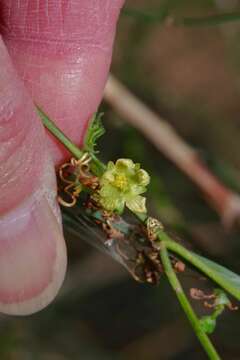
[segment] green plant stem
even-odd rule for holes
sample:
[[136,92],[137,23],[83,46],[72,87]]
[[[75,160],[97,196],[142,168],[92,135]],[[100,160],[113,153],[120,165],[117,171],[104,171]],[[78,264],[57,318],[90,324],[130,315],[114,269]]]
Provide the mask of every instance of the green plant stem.
[[[37,105],[36,104],[37,111],[45,127],[49,130],[51,134],[57,138],[69,151],[76,159],[81,159],[84,153],[85,152],[81,150],[74,144],[72,142],[56,125],[41,108]],[[95,155],[91,153],[92,161],[95,166],[96,170],[98,173],[98,175],[104,171],[105,170],[105,166]]]
[[221,360],[210,340],[206,334],[202,330],[198,319],[188,300],[178,279],[172,267],[165,242],[161,242],[160,251],[161,258],[165,273],[181,305],[193,328],[195,333],[209,357],[209,359],[214,360]]
[[167,15],[167,10],[163,9],[163,11],[155,14],[148,12],[140,11],[137,9],[130,8],[126,8],[122,10],[123,15],[148,23],[157,22],[163,22]]
[[[177,254],[189,262],[217,283],[235,297],[239,300],[240,298],[240,294],[235,288],[230,285],[228,281],[225,281],[224,277],[215,272],[202,261],[201,257],[189,251],[182,246],[171,239],[164,231],[160,231],[159,234],[161,241],[164,241],[168,249]],[[46,127],[78,160],[83,156],[84,152],[80,150],[77,146],[73,144],[71,140],[66,136],[63,133],[47,115],[37,106],[38,112],[43,122]],[[105,165],[94,155],[96,154],[91,154],[92,158],[92,170],[95,175],[99,176],[105,169]],[[139,213],[134,215],[143,223],[146,221],[148,215]]]
[[106,165],[99,160],[95,154],[91,153],[92,161],[94,164],[96,168],[96,173],[95,175],[99,176],[105,171],[106,167]]
[[83,156],[84,152],[81,150],[75,145],[72,142],[56,125],[38,105],[36,105],[37,111],[44,125],[50,132],[54,136],[67,148],[72,155],[78,159],[79,159]]
[[226,280],[222,274],[212,270],[202,259],[200,256],[188,250],[176,242],[171,239],[166,233],[162,232],[160,236],[163,241],[168,249],[176,254],[180,255],[182,258],[186,260],[211,279],[218,284],[224,289],[239,300],[240,300],[240,293]]
[[232,22],[240,21],[240,12],[236,12],[222,13],[214,15],[205,16],[199,17],[175,17],[170,15],[166,11],[162,13],[156,13],[158,14],[142,11],[135,9],[130,8],[126,8],[122,11],[124,15],[135,18],[137,20],[142,21],[148,23],[158,22],[159,23],[163,23],[165,19],[169,18],[169,23],[173,25],[179,26],[192,27],[197,26],[195,27],[208,26],[217,26]]
[[[158,234],[160,249],[160,253],[162,261],[166,274],[171,285],[175,292],[178,299],[203,347],[211,360],[216,360],[220,359],[209,338],[203,331],[200,326],[199,320],[192,308],[172,267],[168,254],[168,249],[184,258],[194,265],[200,270],[221,285],[222,281],[210,271],[207,266],[196,258],[196,256],[174,241],[163,231],[159,229]],[[80,159],[84,153],[77,146],[73,144],[44,112],[38,107],[37,108],[38,112],[45,126],[76,158]],[[105,165],[93,154],[93,161],[96,166],[93,170],[93,173],[97,175],[96,168],[105,169]],[[147,219],[147,215],[136,213],[135,215],[143,224]]]
[[222,25],[226,23],[240,21],[240,13],[238,12],[232,12],[230,13],[225,13],[219,14],[203,17],[188,17],[181,19],[177,19],[177,17],[174,21],[174,24],[182,26],[192,27],[197,26],[195,27],[202,26],[215,26]]

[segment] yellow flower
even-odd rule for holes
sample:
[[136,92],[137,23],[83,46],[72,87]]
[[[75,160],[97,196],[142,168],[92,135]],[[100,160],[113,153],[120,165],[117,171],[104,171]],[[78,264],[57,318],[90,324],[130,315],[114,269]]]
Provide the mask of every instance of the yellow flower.
[[147,172],[140,168],[140,164],[136,164],[130,159],[118,159],[115,164],[113,162],[109,162],[106,170],[100,179],[100,190],[98,196],[98,201],[103,208],[109,211],[116,211],[119,213],[123,212],[125,205],[134,212],[146,213],[146,198],[140,195],[146,191],[146,186],[150,183],[150,178]]

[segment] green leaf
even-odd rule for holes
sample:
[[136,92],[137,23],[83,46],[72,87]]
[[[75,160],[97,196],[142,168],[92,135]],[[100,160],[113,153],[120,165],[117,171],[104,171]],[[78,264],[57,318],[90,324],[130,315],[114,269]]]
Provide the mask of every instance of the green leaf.
[[105,130],[103,126],[101,118],[102,118],[103,114],[104,113],[99,113],[101,114],[94,114],[94,115],[88,127],[84,140],[84,149],[89,152],[93,154],[99,153],[96,150],[97,141],[105,132]]
[[168,249],[175,253],[179,255],[190,263],[225,290],[233,296],[240,301],[240,276],[224,267],[214,262],[192,252],[188,250],[179,244],[174,241],[170,240],[168,236],[164,233],[159,233],[159,239],[164,241]]
[[240,276],[224,267],[214,262],[199,255],[192,253],[192,254],[198,261],[202,263],[203,267],[207,270],[203,271],[213,280],[235,297],[239,300],[240,300]]

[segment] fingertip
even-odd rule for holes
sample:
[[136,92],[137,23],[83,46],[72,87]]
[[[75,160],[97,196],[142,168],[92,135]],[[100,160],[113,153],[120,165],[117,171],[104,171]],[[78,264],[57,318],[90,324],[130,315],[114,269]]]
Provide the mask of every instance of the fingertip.
[[[21,0],[17,3],[3,0],[2,28],[4,39],[20,76],[24,81],[25,85],[32,97],[50,116],[74,143],[81,147],[87,125],[89,120],[96,111],[101,101],[110,66],[113,42],[115,37],[116,25],[120,10],[124,2],[123,0],[85,0],[77,1],[73,0],[65,1],[61,0],[37,1]],[[63,148],[50,136],[49,145],[56,164],[60,163],[67,155]]]
[[42,194],[40,198],[34,197],[29,199],[19,208],[15,209],[0,219],[0,227],[1,231],[0,238],[0,311],[6,314],[23,315],[28,315],[36,312],[42,309],[50,303],[55,297],[64,279],[66,270],[66,250],[61,227],[51,209],[45,196]]
[[26,92],[13,67],[7,52],[0,40],[0,173],[0,311],[7,314],[24,315],[38,311],[47,305],[56,295],[63,281],[66,270],[66,250],[62,230],[60,213],[56,198],[57,191],[54,167],[46,143],[44,130],[37,116],[30,98]]

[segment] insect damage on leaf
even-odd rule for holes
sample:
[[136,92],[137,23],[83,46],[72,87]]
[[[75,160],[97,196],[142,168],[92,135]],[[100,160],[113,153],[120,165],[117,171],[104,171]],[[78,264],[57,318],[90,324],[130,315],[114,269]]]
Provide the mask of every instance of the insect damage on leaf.
[[103,113],[99,113],[98,115],[96,112],[91,120],[86,133],[84,140],[84,149],[90,153],[93,154],[99,153],[96,149],[97,144],[97,140],[104,135],[105,131],[104,127],[102,123],[102,119]]

